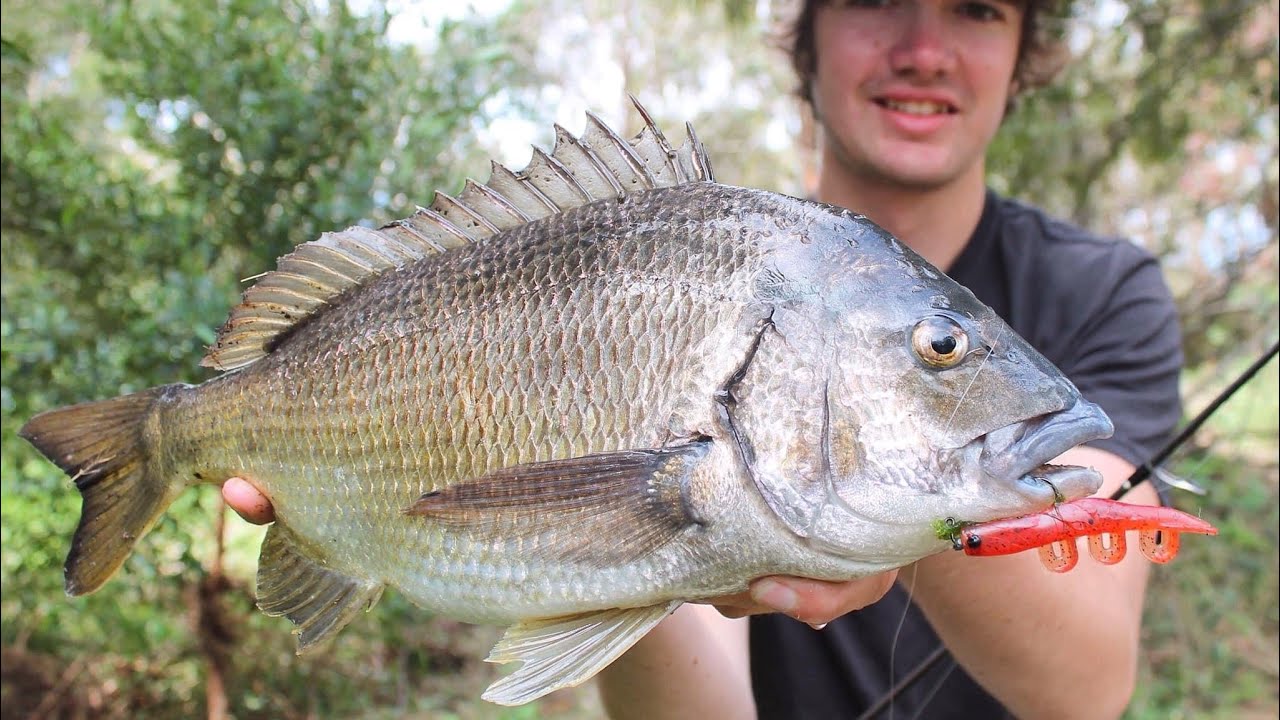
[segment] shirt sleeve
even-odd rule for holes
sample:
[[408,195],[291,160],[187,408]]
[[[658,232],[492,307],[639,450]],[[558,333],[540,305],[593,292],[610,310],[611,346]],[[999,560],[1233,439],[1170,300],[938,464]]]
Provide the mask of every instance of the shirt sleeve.
[[1087,399],[1100,405],[1113,421],[1116,430],[1112,437],[1088,444],[1114,453],[1137,466],[1149,461],[1171,435],[1181,416],[1179,380],[1183,360],[1177,311],[1156,259],[1131,243],[1117,242],[1098,246],[1066,302],[1082,304],[1088,311],[1071,313],[1080,323],[1055,339],[1059,344],[1059,365]]

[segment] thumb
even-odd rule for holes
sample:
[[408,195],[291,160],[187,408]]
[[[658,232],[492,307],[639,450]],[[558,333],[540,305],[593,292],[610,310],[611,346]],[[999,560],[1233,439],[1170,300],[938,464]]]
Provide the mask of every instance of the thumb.
[[266,524],[275,521],[275,514],[274,509],[270,501],[260,490],[243,478],[234,477],[227,480],[222,487],[222,496],[230,507],[245,520],[254,524]]

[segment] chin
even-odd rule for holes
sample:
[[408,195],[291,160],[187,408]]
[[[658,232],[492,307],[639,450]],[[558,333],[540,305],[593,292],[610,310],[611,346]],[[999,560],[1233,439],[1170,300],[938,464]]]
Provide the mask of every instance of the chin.
[[881,167],[878,173],[880,182],[903,189],[919,192],[930,192],[948,186],[963,174],[947,168],[935,168],[925,165],[914,165],[906,166],[902,163],[895,163],[896,167]]
[[951,184],[958,176],[954,174],[935,173],[935,174],[914,173],[899,175],[896,183],[901,187],[919,192],[932,192],[943,188]]
[[936,150],[917,147],[897,147],[891,146],[877,157],[867,158],[863,165],[863,175],[869,170],[877,182],[904,189],[919,191],[932,191],[949,185],[965,174],[965,168],[956,163],[951,153],[941,153]]

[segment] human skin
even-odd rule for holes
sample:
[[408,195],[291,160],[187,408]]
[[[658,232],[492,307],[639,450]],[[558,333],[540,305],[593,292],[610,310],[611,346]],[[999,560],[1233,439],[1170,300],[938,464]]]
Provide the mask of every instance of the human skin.
[[938,8],[939,3],[904,2],[885,8],[823,6],[818,12],[815,26],[816,68],[810,87],[818,116],[826,132],[823,150],[834,162],[824,162],[824,169],[846,175],[858,186],[873,186],[885,192],[926,192],[940,190],[975,175],[981,179],[985,152],[1003,120],[1018,51],[1021,17],[1016,5],[997,3],[947,3],[955,8]]

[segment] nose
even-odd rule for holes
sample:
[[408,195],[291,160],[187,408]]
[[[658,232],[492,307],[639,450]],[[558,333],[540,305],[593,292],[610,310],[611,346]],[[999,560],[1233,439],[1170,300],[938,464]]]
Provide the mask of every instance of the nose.
[[900,16],[899,32],[890,52],[890,64],[895,73],[929,78],[947,75],[953,70],[955,61],[954,40],[948,36],[943,8],[939,7],[940,3],[922,2],[904,3]]

